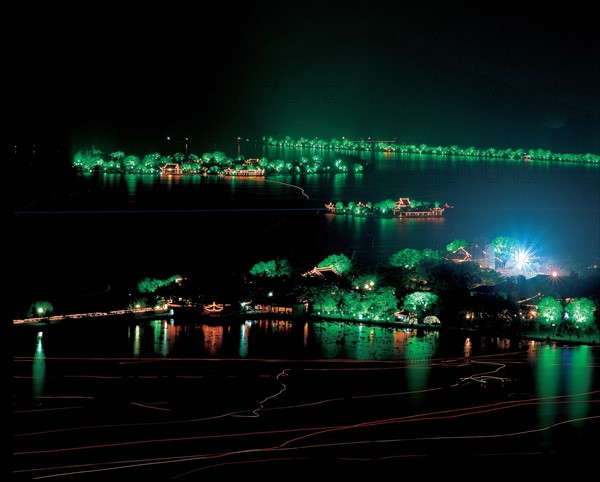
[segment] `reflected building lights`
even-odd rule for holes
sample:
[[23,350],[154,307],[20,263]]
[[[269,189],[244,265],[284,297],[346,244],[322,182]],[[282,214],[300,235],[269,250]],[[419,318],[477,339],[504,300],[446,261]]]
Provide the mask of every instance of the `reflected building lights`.
[[303,326],[303,347],[306,349],[308,345],[309,333],[309,323],[307,322],[305,322]]
[[202,330],[204,341],[204,349],[206,353],[213,356],[217,355],[221,352],[223,341],[224,330],[223,326],[202,325]]
[[463,352],[465,360],[469,359],[471,355],[472,345],[471,341],[469,337],[467,337],[464,343]]

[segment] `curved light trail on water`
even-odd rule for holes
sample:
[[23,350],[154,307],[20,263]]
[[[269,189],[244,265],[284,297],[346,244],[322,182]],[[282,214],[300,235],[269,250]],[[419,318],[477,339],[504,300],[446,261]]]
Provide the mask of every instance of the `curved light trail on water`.
[[311,199],[310,198],[305,192],[304,189],[299,186],[291,184],[278,181],[268,180],[263,181],[266,182],[275,183],[292,187],[300,190],[302,195],[306,197],[307,199]]
[[[597,421],[600,417],[596,412],[584,417],[571,417],[553,422],[509,427],[494,427],[468,434],[434,430],[421,432],[415,437],[411,432],[403,433],[399,427],[435,423],[447,423],[475,417],[507,413],[529,407],[583,405],[590,407],[600,404],[600,390],[587,390],[516,400],[504,400],[445,409],[434,409],[388,417],[387,412],[377,413],[358,423],[337,417],[319,418],[342,411],[343,406],[331,406],[330,412],[323,412],[318,408],[327,404],[376,401],[376,405],[354,406],[357,410],[377,407],[380,399],[408,395],[417,391],[379,389],[371,393],[360,391],[339,398],[338,393],[317,393],[313,396],[295,399],[295,390],[314,380],[313,374],[318,377],[330,373],[336,380],[335,373],[370,372],[387,373],[394,376],[395,370],[411,369],[406,361],[378,362],[376,366],[357,366],[352,362],[339,366],[329,364],[312,366],[307,359],[300,373],[307,375],[306,379],[297,379],[292,367],[280,367],[276,373],[271,371],[272,364],[266,365],[271,381],[266,394],[260,389],[261,397],[252,402],[250,408],[200,418],[56,428],[34,432],[14,434],[15,440],[54,433],[101,430],[117,427],[154,427],[205,422],[221,418],[236,420],[264,417],[266,425],[254,426],[236,425],[224,433],[199,433],[159,432],[149,438],[144,431],[123,432],[124,439],[96,439],[76,435],[72,440],[59,438],[61,443],[35,447],[29,442],[12,452],[15,461],[24,462],[13,474],[31,474],[35,480],[87,474],[114,473],[118,471],[172,466],[170,479],[184,479],[207,470],[233,466],[246,467],[253,464],[303,460],[306,451],[337,449],[345,447],[372,447],[374,443],[386,448],[387,452],[354,456],[350,453],[332,460],[363,460],[372,461],[423,455],[402,453],[393,445],[418,442],[506,440],[552,430],[558,427],[588,421]],[[456,373],[457,383],[418,391],[440,392],[441,396],[449,389],[471,382],[476,386],[483,386],[489,379],[503,383],[510,380],[499,373],[508,365],[523,362],[513,358],[517,351],[467,360],[460,358],[432,358],[429,363],[421,365],[443,369],[471,367],[473,373],[466,375],[461,371]],[[36,458],[61,453],[70,457],[77,453],[88,453],[91,458],[78,463],[64,465],[57,459],[53,467]],[[128,400],[131,405],[150,412],[168,412],[165,400]],[[178,444],[194,444],[193,454],[169,456],[163,451],[179,449]],[[132,358],[55,358],[57,360],[131,362]],[[119,459],[97,459],[107,450],[121,450]],[[160,456],[137,458],[138,450],[161,450]],[[291,422],[289,426],[281,428],[271,424],[283,417]],[[491,446],[489,451],[477,455],[507,455]],[[70,378],[91,378],[87,373],[63,376]],[[143,378],[156,379],[160,376],[150,372]],[[195,359],[212,363],[202,369],[211,368],[213,359]],[[71,395],[48,398],[85,398]],[[299,409],[305,410],[306,418],[302,419]],[[101,372],[92,377],[109,377]],[[24,361],[26,357],[17,357],[14,361]],[[193,463],[191,468],[177,465]],[[170,365],[174,360],[159,360]],[[257,372],[264,377],[262,365]],[[306,411],[313,406],[316,411]]]

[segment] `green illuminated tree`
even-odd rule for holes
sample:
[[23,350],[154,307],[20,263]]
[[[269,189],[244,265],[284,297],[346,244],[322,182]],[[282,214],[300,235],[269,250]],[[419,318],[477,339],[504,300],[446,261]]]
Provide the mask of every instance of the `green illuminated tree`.
[[518,247],[518,242],[514,239],[510,237],[504,236],[499,236],[490,241],[490,245],[493,247],[495,256],[499,259],[503,266],[515,253],[515,251]]
[[100,168],[104,163],[104,158],[103,160],[104,153],[101,151],[93,147],[89,149],[81,150],[77,151],[74,157],[73,166],[80,169],[84,171],[91,171],[95,169]]
[[123,167],[123,161],[125,157],[125,153],[122,151],[115,151],[109,155],[110,161],[111,161],[115,171],[121,171]]
[[141,169],[141,165],[139,157],[138,157],[134,155],[129,155],[124,158],[123,163],[126,172],[130,172],[132,173],[139,172]]
[[468,245],[468,241],[464,239],[460,238],[455,239],[446,245],[446,250],[451,253],[454,253],[458,251],[467,247]]
[[433,312],[437,309],[439,298],[435,293],[420,291],[409,294],[404,298],[403,308],[411,312],[417,313],[418,318],[421,319],[423,315],[431,314],[432,315],[437,314]]
[[382,201],[374,203],[373,208],[376,213],[383,215],[387,215],[391,214],[396,207],[395,201],[391,199],[387,199]]
[[382,287],[373,292],[369,292],[364,295],[364,300],[363,302],[367,310],[369,317],[376,320],[387,319],[393,319],[394,314],[397,310],[399,301],[395,294],[395,291],[393,287]]
[[421,252],[415,249],[410,248],[406,248],[391,255],[389,261],[390,265],[394,267],[399,267],[409,269],[415,268],[418,265],[422,258]]
[[270,278],[279,277],[290,277],[292,273],[292,267],[287,259],[270,260],[265,262],[261,261],[255,264],[249,271],[253,276],[265,276]]
[[343,274],[348,273],[352,266],[352,262],[350,258],[343,254],[332,254],[327,257],[319,263],[318,263],[317,267],[322,268],[329,267],[333,267],[338,273]]
[[362,311],[361,301],[362,299],[361,295],[355,291],[345,291],[341,296],[338,304],[338,308],[342,316],[349,315],[347,316],[357,317]]
[[41,317],[46,316],[50,313],[54,311],[54,307],[52,303],[48,301],[38,301],[31,304],[27,313],[27,317]]
[[584,332],[593,327],[595,319],[594,310],[595,312],[596,307],[593,301],[588,298],[583,297],[579,298],[575,298],[568,303],[565,308],[566,316],[567,321],[573,324],[575,330]]
[[421,256],[422,260],[442,260],[442,257],[439,251],[440,250],[435,250],[428,248],[426,248],[421,251]]
[[468,245],[468,241],[461,238],[457,238],[451,242],[446,245],[446,250],[453,254],[460,252],[464,257],[459,261],[467,261],[471,259],[471,255],[466,248]]
[[538,317],[541,326],[548,328],[557,325],[561,321],[563,312],[562,304],[554,298],[549,296],[544,296],[537,305]]
[[265,262],[261,261],[255,264],[250,270],[250,274],[257,276],[275,277],[277,272],[276,262],[275,260],[271,260]]
[[138,282],[138,291],[141,293],[147,292],[152,293],[158,289],[166,286],[176,282],[184,278],[180,275],[176,274],[166,279],[150,278],[145,278]]
[[156,153],[147,154],[144,156],[141,162],[145,170],[149,172],[158,171],[160,168],[161,154],[154,152]]
[[324,314],[338,314],[341,298],[341,294],[338,294],[336,290],[332,293],[329,289],[324,289],[317,292],[315,296],[313,302],[314,308]]

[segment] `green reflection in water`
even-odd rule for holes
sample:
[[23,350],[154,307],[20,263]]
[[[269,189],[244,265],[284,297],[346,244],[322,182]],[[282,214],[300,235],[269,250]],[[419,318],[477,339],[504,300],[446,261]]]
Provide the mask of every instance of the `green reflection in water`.
[[176,329],[174,325],[174,320],[166,321],[168,320],[154,320],[150,323],[153,330],[153,341],[154,353],[164,357],[168,356],[176,337]]
[[100,183],[103,188],[107,188],[118,187],[118,185],[121,179],[121,174],[109,173],[103,173],[100,178]]
[[123,176],[127,189],[127,193],[129,201],[131,202],[135,200],[137,190],[137,186],[139,177],[137,174],[126,174]]
[[[545,397],[554,397],[560,394],[561,350],[556,348],[555,345],[546,345],[544,346],[539,346],[535,354],[536,361],[535,376],[535,380],[538,397],[542,399],[543,402]],[[542,403],[538,404],[538,420],[541,427],[549,426],[557,421],[559,406],[551,402],[554,400],[549,400],[550,403]],[[541,433],[542,443],[551,443],[552,432],[545,431]]]
[[344,198],[345,189],[347,188],[348,178],[347,174],[336,173],[333,177],[332,181],[331,190],[332,201],[335,202]]
[[568,393],[574,394],[581,393],[582,395],[573,399],[576,402],[567,405],[567,413],[569,419],[575,419],[574,426],[581,426],[585,424],[585,421],[579,419],[588,416],[589,408],[590,391],[592,387],[592,378],[593,376],[591,347],[584,345],[575,347],[569,350],[570,360],[570,364],[567,365],[568,371],[566,375],[567,381]]
[[250,331],[252,324],[252,320],[246,320],[240,327],[240,339],[239,344],[238,353],[240,357],[245,358],[248,356],[249,348],[249,343]]
[[407,388],[412,394],[410,399],[414,404],[418,405],[421,401],[424,395],[423,390],[427,390],[431,369],[430,360],[435,354],[437,350],[439,339],[439,332],[435,331],[424,334],[418,334],[414,332],[408,338],[405,343],[403,352],[404,358],[408,361],[406,373],[406,378]]
[[32,389],[33,397],[36,398],[43,396],[46,378],[46,366],[45,357],[42,340],[44,335],[40,331],[37,335],[36,347],[33,361],[32,374]]
[[129,326],[129,340],[132,345],[132,355],[139,358],[141,349],[141,328],[139,325]]
[[[313,324],[314,340],[324,358],[351,358],[359,360],[391,360],[405,358],[411,359],[422,358],[422,351],[408,345],[409,336],[405,330],[392,327],[380,326],[372,326],[364,324],[346,324],[342,322],[319,322]],[[427,347],[434,350],[430,345],[435,344],[437,339],[427,337],[428,343],[421,348]]]

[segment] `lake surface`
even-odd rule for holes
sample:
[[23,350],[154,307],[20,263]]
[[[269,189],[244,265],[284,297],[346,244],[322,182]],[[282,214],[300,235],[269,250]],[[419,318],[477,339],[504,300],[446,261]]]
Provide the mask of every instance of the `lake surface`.
[[486,471],[491,465],[527,475],[564,473],[565,465],[554,466],[557,458],[569,465],[586,463],[593,456],[600,420],[597,401],[600,393],[599,346],[573,346],[535,341],[515,340],[455,332],[420,332],[396,328],[332,322],[310,323],[285,320],[251,320],[230,324],[181,323],[169,319],[131,323],[114,321],[104,324],[77,322],[42,328],[23,326],[16,330],[13,378],[13,480],[35,480],[39,477],[89,481],[136,476],[164,480],[204,475],[265,474],[269,481],[283,470],[306,476],[316,472],[366,476],[375,469],[396,468],[406,474],[422,474],[424,462],[430,475],[444,475],[458,456],[471,470]]
[[[49,283],[71,285],[73,280],[98,282],[98,290],[123,278],[168,277],[175,273],[218,278],[233,271],[246,272],[258,261],[287,257],[308,270],[328,255],[344,253],[366,266],[386,262],[390,255],[406,247],[444,249],[455,238],[465,238],[473,251],[498,236],[511,236],[537,260],[568,273],[573,265],[587,266],[598,262],[600,251],[600,170],[597,166],[517,161],[497,161],[457,158],[424,158],[393,153],[366,153],[370,168],[362,174],[271,176],[264,179],[252,179],[191,176],[170,177],[110,174],[80,176],[76,183],[56,186],[50,193],[19,210],[15,222],[15,249],[30,288],[42,294]],[[441,219],[370,219],[327,214],[323,204],[332,201],[379,201],[401,197],[452,204]],[[289,159],[309,153],[293,150],[269,149],[241,144],[241,155]],[[317,153],[324,156],[334,154],[324,151]]]
[[[506,339],[449,331],[419,332],[398,328],[332,322],[306,323],[293,320],[250,320],[225,324],[183,322],[178,317],[135,323],[62,323],[44,328],[14,327],[10,342],[13,355],[14,474],[20,481],[51,474],[71,480],[103,480],[107,477],[149,477],[225,476],[240,467],[246,476],[259,467],[272,473],[287,469],[307,475],[334,460],[338,475],[372,474],[374,460],[412,474],[423,473],[422,462],[443,452],[467,460],[478,457],[482,469],[516,456],[531,462],[529,474],[556,473],[550,469],[553,460],[585,461],[598,431],[598,348]],[[87,304],[96,297],[125,292],[143,277],[168,277],[178,273],[226,290],[233,277],[245,273],[257,262],[288,256],[296,266],[310,268],[330,254],[346,254],[365,266],[386,262],[390,255],[406,247],[442,249],[455,238],[466,238],[473,247],[501,235],[516,238],[536,256],[558,268],[597,262],[600,248],[600,169],[581,165],[403,157],[378,153],[369,159],[373,167],[360,175],[284,176],[256,179],[111,175],[83,176],[41,190],[11,219],[11,253],[19,263],[12,282],[16,313],[35,300]],[[323,204],[330,201],[377,201],[402,197],[452,204],[443,219],[368,219],[326,214]],[[269,159],[299,153],[263,152]],[[369,465],[347,466],[347,462],[370,461]]]

